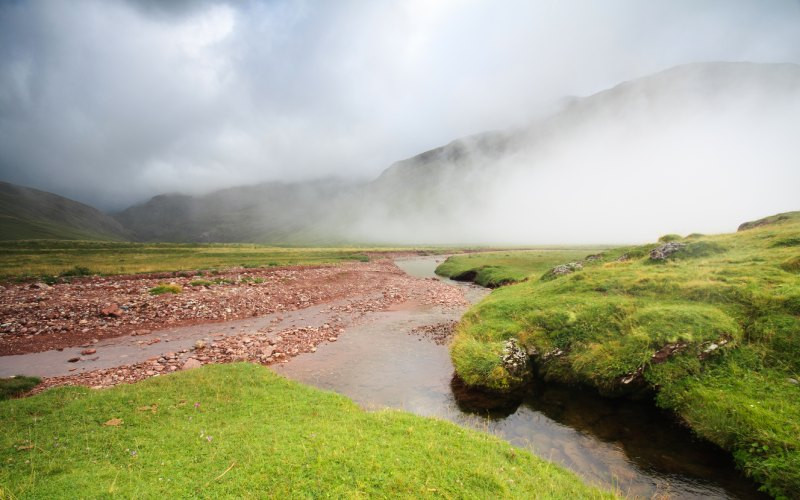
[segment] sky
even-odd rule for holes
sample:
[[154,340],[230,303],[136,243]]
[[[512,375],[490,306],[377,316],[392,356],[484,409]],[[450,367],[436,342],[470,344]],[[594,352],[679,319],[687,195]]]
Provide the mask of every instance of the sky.
[[569,96],[586,96],[625,81],[681,64],[704,61],[800,62],[800,1],[677,0],[644,2],[636,0],[371,1],[249,1],[63,0],[0,2],[0,179],[53,192],[108,210],[117,210],[164,192],[202,193],[224,187],[276,180],[294,181],[328,177],[371,179],[392,163],[466,135],[523,125],[554,112]]

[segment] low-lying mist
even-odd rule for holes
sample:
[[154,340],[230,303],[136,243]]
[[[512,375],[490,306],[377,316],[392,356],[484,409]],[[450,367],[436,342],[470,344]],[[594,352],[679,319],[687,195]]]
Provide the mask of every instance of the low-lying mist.
[[[800,127],[800,66],[721,63],[683,66],[574,101],[553,116],[524,129],[464,140],[446,147],[459,152],[448,159],[445,151],[432,161],[427,158],[412,159],[394,167],[361,202],[353,224],[344,224],[342,230],[356,241],[404,243],[531,244],[584,243],[616,243],[650,241],[665,233],[722,232],[734,230],[741,221],[800,208],[800,143],[795,136]],[[397,169],[407,169],[406,175],[397,175]]]

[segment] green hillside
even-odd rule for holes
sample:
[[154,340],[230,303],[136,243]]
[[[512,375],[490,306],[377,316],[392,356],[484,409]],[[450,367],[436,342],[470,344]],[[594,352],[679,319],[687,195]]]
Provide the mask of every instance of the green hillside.
[[698,434],[733,452],[739,465],[775,495],[800,491],[800,253],[800,212],[792,212],[743,225],[738,233],[713,236],[664,237],[660,243],[613,250],[594,257],[497,290],[463,317],[451,352],[458,374],[469,384],[505,391],[521,386],[532,376],[556,381],[589,385],[612,395],[643,395],[654,391],[658,405],[673,410]]
[[51,239],[84,240],[127,240],[127,231],[114,219],[89,206],[51,193],[4,182],[0,182],[0,240]]

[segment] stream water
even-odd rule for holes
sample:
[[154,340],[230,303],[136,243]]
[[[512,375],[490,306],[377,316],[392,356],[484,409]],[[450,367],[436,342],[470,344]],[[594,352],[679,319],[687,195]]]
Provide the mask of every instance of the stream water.
[[[735,469],[729,455],[709,443],[700,440],[650,403],[603,398],[590,391],[550,385],[534,388],[523,401],[505,401],[489,412],[483,395],[464,390],[453,378],[453,370],[447,347],[412,333],[414,327],[458,319],[463,312],[411,305],[404,308],[377,313],[361,324],[350,328],[337,342],[319,346],[317,352],[301,355],[275,369],[289,378],[346,395],[367,409],[389,407],[403,409],[420,415],[436,417],[494,434],[516,445],[571,469],[590,482],[633,498],[763,498],[754,485]],[[397,261],[398,266],[411,275],[424,278],[435,277],[433,271],[441,258],[426,257]],[[475,303],[488,292],[471,284],[449,282],[463,288],[468,299]]]

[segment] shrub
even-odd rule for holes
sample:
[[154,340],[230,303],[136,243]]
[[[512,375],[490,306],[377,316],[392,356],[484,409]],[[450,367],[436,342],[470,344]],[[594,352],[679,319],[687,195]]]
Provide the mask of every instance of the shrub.
[[150,289],[149,292],[152,295],[159,295],[167,293],[174,294],[178,294],[182,292],[182,286],[172,283],[170,284],[160,284],[155,287]]
[[688,244],[673,255],[676,258],[693,258],[704,257],[725,252],[727,248],[715,242],[703,241],[695,241]]
[[72,277],[87,276],[91,276],[93,273],[89,268],[77,265],[72,268],[64,271],[61,274],[62,277]]
[[664,243],[676,241],[683,239],[680,235],[676,234],[668,234],[661,236],[658,240],[659,242]]
[[195,280],[191,282],[190,281],[190,286],[200,286],[209,287],[213,285],[214,284],[210,281],[203,279],[199,279],[201,280]]

